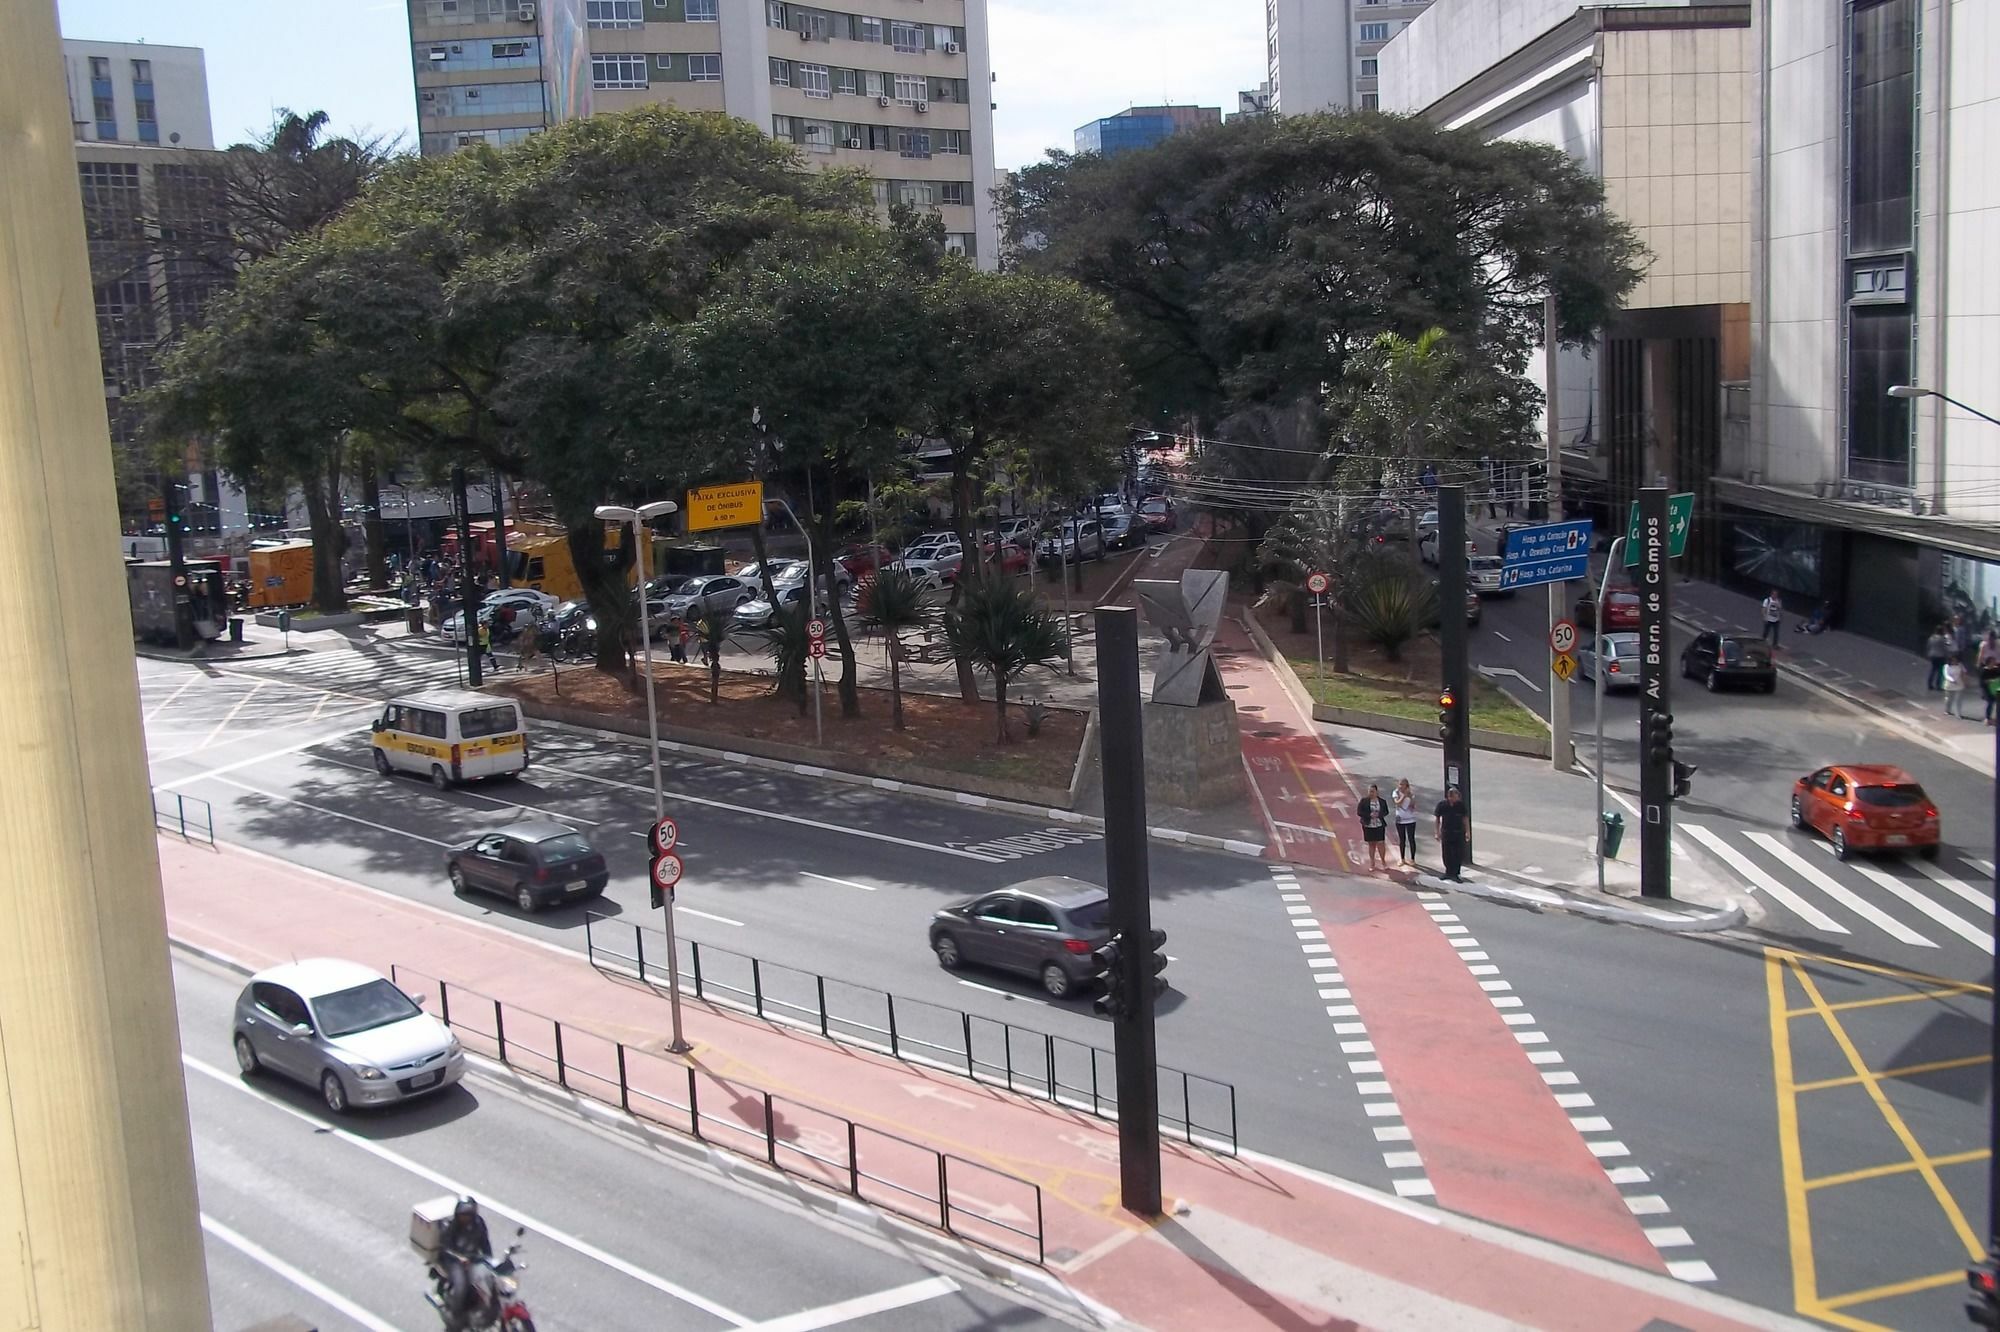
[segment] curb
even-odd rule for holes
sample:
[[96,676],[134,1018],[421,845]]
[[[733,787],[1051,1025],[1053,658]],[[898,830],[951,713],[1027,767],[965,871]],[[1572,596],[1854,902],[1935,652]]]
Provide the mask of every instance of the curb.
[[[942,803],[984,809],[1038,819],[1045,819],[1102,832],[1106,825],[1102,818],[1053,807],[1031,805],[1006,799],[853,773],[827,767],[768,759],[753,755],[662,739],[659,743],[663,751],[693,756],[712,762],[784,772],[815,779],[914,796]],[[1265,845],[1162,827],[1148,827],[1148,836],[1155,840],[1195,848],[1263,859]],[[575,734],[647,743],[647,738],[545,719],[539,724]]]
[[[877,1235],[899,1247],[920,1250],[939,1266],[951,1267],[1026,1293],[1052,1315],[1086,1319],[1102,1328],[1133,1328],[1126,1319],[1069,1287],[1051,1271],[997,1255],[859,1201],[816,1188],[810,1182],[772,1170],[727,1151],[652,1124],[470,1052],[466,1059],[485,1077],[522,1096],[590,1120],[678,1158],[853,1228]],[[170,948],[247,977],[255,970],[225,953],[169,935]]]
[[1724,908],[1706,908],[1693,912],[1670,911],[1659,908],[1637,907],[1601,902],[1552,889],[1529,888],[1467,881],[1454,882],[1426,873],[1415,876],[1414,883],[1432,891],[1461,893],[1540,911],[1552,909],[1614,922],[1679,933],[1700,933],[1721,931],[1744,924],[1748,915],[1740,903]]

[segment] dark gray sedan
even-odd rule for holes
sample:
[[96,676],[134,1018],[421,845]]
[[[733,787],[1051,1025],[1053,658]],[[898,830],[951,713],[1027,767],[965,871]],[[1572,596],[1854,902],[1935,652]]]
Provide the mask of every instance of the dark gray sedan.
[[526,820],[510,824],[446,851],[447,873],[455,892],[483,891],[511,898],[523,913],[562,902],[587,899],[601,894],[609,880],[605,858],[577,831],[554,820]]
[[1090,954],[1110,938],[1108,899],[1104,888],[1062,875],[1023,881],[946,907],[935,914],[929,931],[930,945],[944,968],[954,970],[969,963],[1035,976],[1049,995],[1061,999],[1089,982],[1096,971]]

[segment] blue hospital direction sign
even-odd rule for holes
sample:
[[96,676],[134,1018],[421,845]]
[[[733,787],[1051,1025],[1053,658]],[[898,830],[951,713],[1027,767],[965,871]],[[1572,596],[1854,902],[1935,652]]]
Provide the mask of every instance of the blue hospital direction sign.
[[1594,524],[1589,519],[1512,529],[1508,532],[1503,557],[1502,587],[1512,589],[1587,577]]

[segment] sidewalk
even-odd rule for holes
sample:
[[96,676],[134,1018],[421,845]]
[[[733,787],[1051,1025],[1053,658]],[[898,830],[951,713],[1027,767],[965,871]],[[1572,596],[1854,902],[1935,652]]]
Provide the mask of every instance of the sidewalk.
[[[1960,762],[1989,775],[1995,774],[1993,732],[1978,719],[1977,689],[1968,687],[1966,699],[1975,712],[1973,720],[1958,720],[1944,714],[1942,696],[1924,689],[1930,663],[1920,656],[1865,637],[1835,630],[1811,636],[1793,631],[1800,618],[1788,613],[1776,658],[1783,674],[1907,728]],[[1676,583],[1671,594],[1677,617],[1700,629],[1757,634],[1763,621],[1758,599],[1705,582]]]
[[[1792,1328],[1801,1324],[1668,1278],[1270,1161],[1224,1158],[1169,1145],[1164,1164],[1169,1217],[1144,1224],[1117,1207],[1116,1128],[1093,1119],[689,1001],[684,1003],[692,1064],[727,1097],[736,1080],[1037,1183],[1042,1189],[1050,1271],[1074,1297],[1158,1332],[1206,1332],[1211,1328],[1578,1329],[1667,1326],[1689,1329]],[[391,964],[477,990],[564,1021],[566,1027],[657,1051],[667,1030],[666,1003],[657,993],[601,975],[573,953],[458,916],[227,846],[213,852],[163,840],[160,847],[169,930],[176,940],[254,968],[316,953],[350,957],[387,971]],[[738,1104],[755,1113],[756,1096],[739,1091]]]

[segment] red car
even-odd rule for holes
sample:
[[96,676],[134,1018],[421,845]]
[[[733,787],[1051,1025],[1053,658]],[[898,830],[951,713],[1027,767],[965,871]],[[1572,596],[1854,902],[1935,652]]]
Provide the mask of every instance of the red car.
[[857,579],[894,559],[894,554],[881,547],[862,543],[846,545],[836,556],[836,560],[850,576]]
[[[1612,589],[1606,596],[1603,628],[1606,632],[1639,630],[1640,625],[1640,598],[1636,591],[1625,589]],[[1578,624],[1585,629],[1598,629],[1595,599],[1587,596],[1577,600],[1575,611]]]
[[1848,764],[1825,767],[1796,781],[1791,799],[1791,820],[1795,827],[1818,830],[1830,839],[1836,857],[1845,861],[1858,851],[1915,849],[1928,860],[1938,856],[1940,841],[1939,813],[1934,803],[1909,773],[1891,765]]
[[[1009,575],[1021,573],[1028,569],[1031,557],[1025,548],[1015,542],[1007,542],[1001,548],[999,563],[1002,572]],[[993,543],[989,540],[982,545],[981,555],[983,563],[991,564],[995,560]]]

